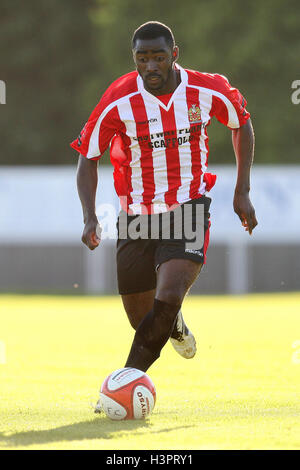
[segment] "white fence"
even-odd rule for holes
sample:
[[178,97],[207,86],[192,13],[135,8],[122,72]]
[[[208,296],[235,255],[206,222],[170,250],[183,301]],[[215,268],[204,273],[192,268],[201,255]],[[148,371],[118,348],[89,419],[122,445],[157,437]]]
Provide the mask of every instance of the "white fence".
[[[227,270],[230,292],[238,293],[247,291],[248,281],[248,261],[249,247],[254,245],[287,244],[300,244],[300,166],[256,166],[252,169],[251,188],[251,199],[254,205],[259,224],[251,237],[245,232],[233,210],[232,204],[236,173],[235,166],[210,166],[210,171],[217,174],[217,183],[209,195],[213,200],[211,208],[211,244],[226,244],[230,255]],[[9,167],[1,166],[0,171],[0,246],[13,245],[46,245],[79,245],[83,226],[81,207],[76,188],[76,166],[22,167]],[[119,208],[118,199],[114,190],[112,178],[112,168],[100,165],[97,198],[97,212],[100,222],[104,216],[106,221],[110,212],[113,218],[109,225],[114,228]],[[85,250],[86,264],[86,284],[88,292],[101,292],[101,283],[105,275],[105,246],[115,242],[108,239],[102,247],[91,253]]]

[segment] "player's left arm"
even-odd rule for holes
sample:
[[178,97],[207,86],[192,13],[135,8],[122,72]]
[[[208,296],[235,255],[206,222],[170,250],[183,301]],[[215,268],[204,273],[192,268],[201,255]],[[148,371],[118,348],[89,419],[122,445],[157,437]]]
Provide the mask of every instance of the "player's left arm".
[[254,208],[249,197],[250,185],[250,173],[254,155],[254,133],[250,117],[243,126],[232,130],[232,141],[237,163],[237,178],[234,196],[233,205],[235,213],[238,215],[246,231],[251,235],[253,230],[258,223],[256,217]]

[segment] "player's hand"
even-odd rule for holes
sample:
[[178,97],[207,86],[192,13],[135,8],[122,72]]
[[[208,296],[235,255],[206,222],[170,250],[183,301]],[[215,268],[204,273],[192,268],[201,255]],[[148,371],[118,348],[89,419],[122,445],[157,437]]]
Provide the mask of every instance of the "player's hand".
[[235,213],[237,214],[241,221],[242,225],[245,229],[251,235],[253,230],[258,224],[256,217],[254,208],[250,200],[248,192],[241,193],[239,192],[235,192],[233,204]]
[[101,240],[101,228],[99,224],[97,219],[94,219],[87,221],[84,228],[81,241],[91,250],[94,250],[99,244]]

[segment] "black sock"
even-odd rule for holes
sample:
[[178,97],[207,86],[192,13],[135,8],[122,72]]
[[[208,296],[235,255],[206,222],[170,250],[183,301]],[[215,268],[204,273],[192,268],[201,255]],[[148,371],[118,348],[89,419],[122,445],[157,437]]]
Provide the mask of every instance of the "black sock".
[[145,372],[160,355],[161,350],[166,343],[170,336],[174,327],[174,323],[177,319],[177,315],[180,309],[180,305],[172,305],[161,301],[155,298],[152,310],[146,315],[137,328],[129,355],[125,367],[133,367]]
[[[179,334],[177,327],[177,318],[180,311],[180,309],[176,317],[176,321],[174,322],[174,326],[172,332],[170,336],[171,338],[178,339],[181,335],[181,331]],[[183,317],[182,316],[183,325],[183,329],[187,328],[184,321]]]

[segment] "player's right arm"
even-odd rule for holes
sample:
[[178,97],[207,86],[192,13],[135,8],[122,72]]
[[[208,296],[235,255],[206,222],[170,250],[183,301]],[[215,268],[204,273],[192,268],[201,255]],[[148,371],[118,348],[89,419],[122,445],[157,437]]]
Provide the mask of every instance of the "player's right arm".
[[117,105],[120,99],[133,92],[137,92],[137,72],[135,71],[119,78],[113,82],[103,95],[81,131],[79,136],[69,145],[79,153],[77,176],[77,187],[80,200],[82,205],[84,224],[84,228],[82,236],[82,242],[87,245],[89,249],[93,250],[100,244],[100,234],[101,230],[96,216],[95,205],[96,194],[98,179],[98,161],[108,148],[110,143],[115,135],[120,133],[124,129],[124,125],[120,118]]
[[108,89],[95,108],[81,131],[79,136],[69,145],[79,153],[77,176],[77,188],[83,211],[84,227],[82,238],[82,242],[87,245],[89,249],[93,250],[100,244],[100,234],[101,230],[96,216],[95,203],[98,178],[98,162],[108,147],[110,142],[114,135],[119,130],[120,120],[116,110],[116,106],[111,105],[112,100]]
[[77,188],[83,211],[84,227],[82,237],[82,241],[90,250],[94,250],[100,243],[100,228],[96,214],[95,204],[97,184],[98,184],[98,161],[88,159],[82,155],[79,155],[77,173]]

